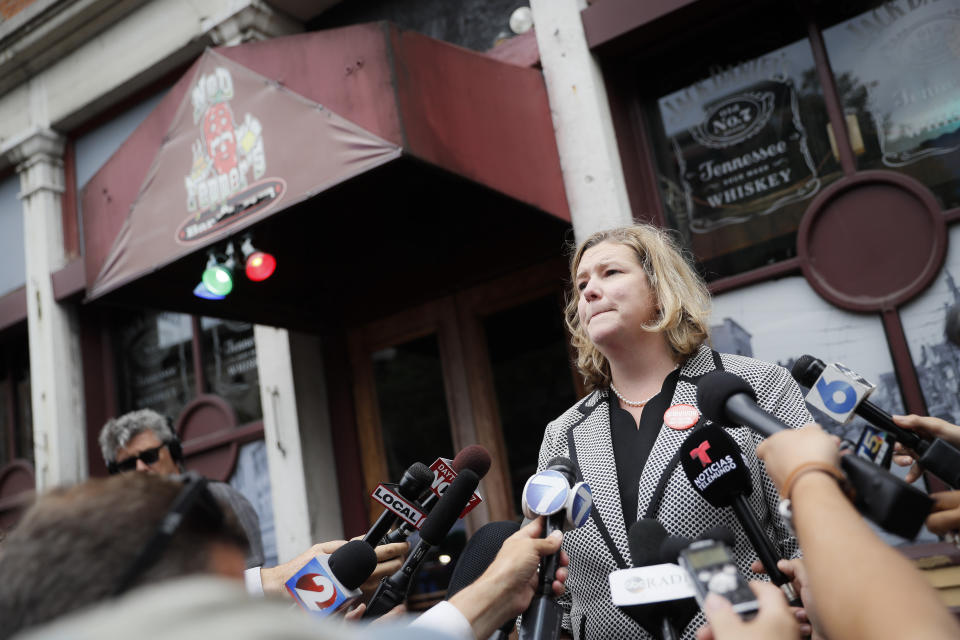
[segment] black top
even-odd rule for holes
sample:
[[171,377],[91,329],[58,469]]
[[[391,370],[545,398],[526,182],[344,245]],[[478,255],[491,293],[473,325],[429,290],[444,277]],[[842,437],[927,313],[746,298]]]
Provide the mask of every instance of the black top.
[[648,401],[643,410],[638,428],[633,416],[626,410],[621,408],[619,400],[612,390],[608,394],[612,444],[615,458],[624,521],[628,529],[637,519],[639,484],[643,468],[656,440],[663,423],[663,416],[670,405],[679,376],[679,368],[667,375],[659,393]]

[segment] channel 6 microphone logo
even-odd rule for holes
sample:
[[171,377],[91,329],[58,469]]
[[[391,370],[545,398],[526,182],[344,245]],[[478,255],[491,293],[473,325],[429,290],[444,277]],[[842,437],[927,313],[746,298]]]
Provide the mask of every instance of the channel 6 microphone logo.
[[325,617],[336,611],[346,599],[345,595],[339,590],[326,563],[315,557],[290,578],[285,584],[288,591],[302,608],[315,615]]
[[806,401],[812,406],[822,411],[841,424],[845,424],[851,420],[857,406],[870,395],[875,386],[842,364],[834,363],[825,367],[823,372],[806,396]]
[[568,481],[564,475],[554,470],[544,470],[529,478],[523,490],[522,501],[525,506],[536,515],[551,515],[557,513],[565,506],[570,489]]

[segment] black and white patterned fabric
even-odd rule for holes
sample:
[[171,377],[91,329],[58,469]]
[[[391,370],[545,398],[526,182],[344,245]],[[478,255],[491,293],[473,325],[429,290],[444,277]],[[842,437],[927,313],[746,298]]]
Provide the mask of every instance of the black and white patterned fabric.
[[[631,566],[627,535],[629,524],[624,522],[610,430],[608,390],[596,390],[547,426],[539,456],[538,469],[542,470],[553,456],[571,457],[580,478],[591,486],[594,502],[593,515],[582,528],[566,533],[563,545],[570,557],[567,593],[560,599],[566,611],[563,624],[577,640],[652,638],[643,628],[612,605],[608,579],[610,572]],[[692,488],[680,465],[674,466],[656,513],[646,513],[659,481],[690,430],[678,431],[662,425],[641,476],[637,514],[658,518],[670,535],[694,537],[715,526],[727,526],[735,532],[737,544],[734,550],[741,571],[749,579],[761,578],[748,569],[757,556],[730,508],[715,509]],[[720,359],[723,369],[746,379],[756,392],[759,406],[795,428],[812,420],[799,388],[785,368],[742,356],[718,354],[704,344],[682,367],[671,405],[688,404],[696,407],[696,383],[700,376],[716,369],[715,357]],[[739,445],[752,474],[753,490],[747,501],[783,557],[799,557],[799,547],[777,515],[778,492],[754,452],[762,437],[743,426],[727,430]],[[691,638],[705,620],[700,612],[683,631],[683,638]]]

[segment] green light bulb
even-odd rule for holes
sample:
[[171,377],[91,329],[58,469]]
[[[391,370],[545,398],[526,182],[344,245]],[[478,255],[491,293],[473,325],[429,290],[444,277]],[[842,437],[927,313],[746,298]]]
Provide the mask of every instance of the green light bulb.
[[202,279],[203,284],[210,292],[221,296],[225,296],[231,292],[233,287],[233,278],[231,270],[221,265],[214,265],[206,269],[203,274]]

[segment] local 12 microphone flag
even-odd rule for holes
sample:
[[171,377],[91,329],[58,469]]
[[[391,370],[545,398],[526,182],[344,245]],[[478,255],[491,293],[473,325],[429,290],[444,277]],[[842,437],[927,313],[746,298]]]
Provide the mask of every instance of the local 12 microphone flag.
[[326,617],[335,612],[348,602],[356,598],[359,594],[359,590],[353,590],[349,591],[337,581],[327,561],[328,556],[319,556],[312,559],[285,583],[285,587],[297,603],[308,612],[319,617]]

